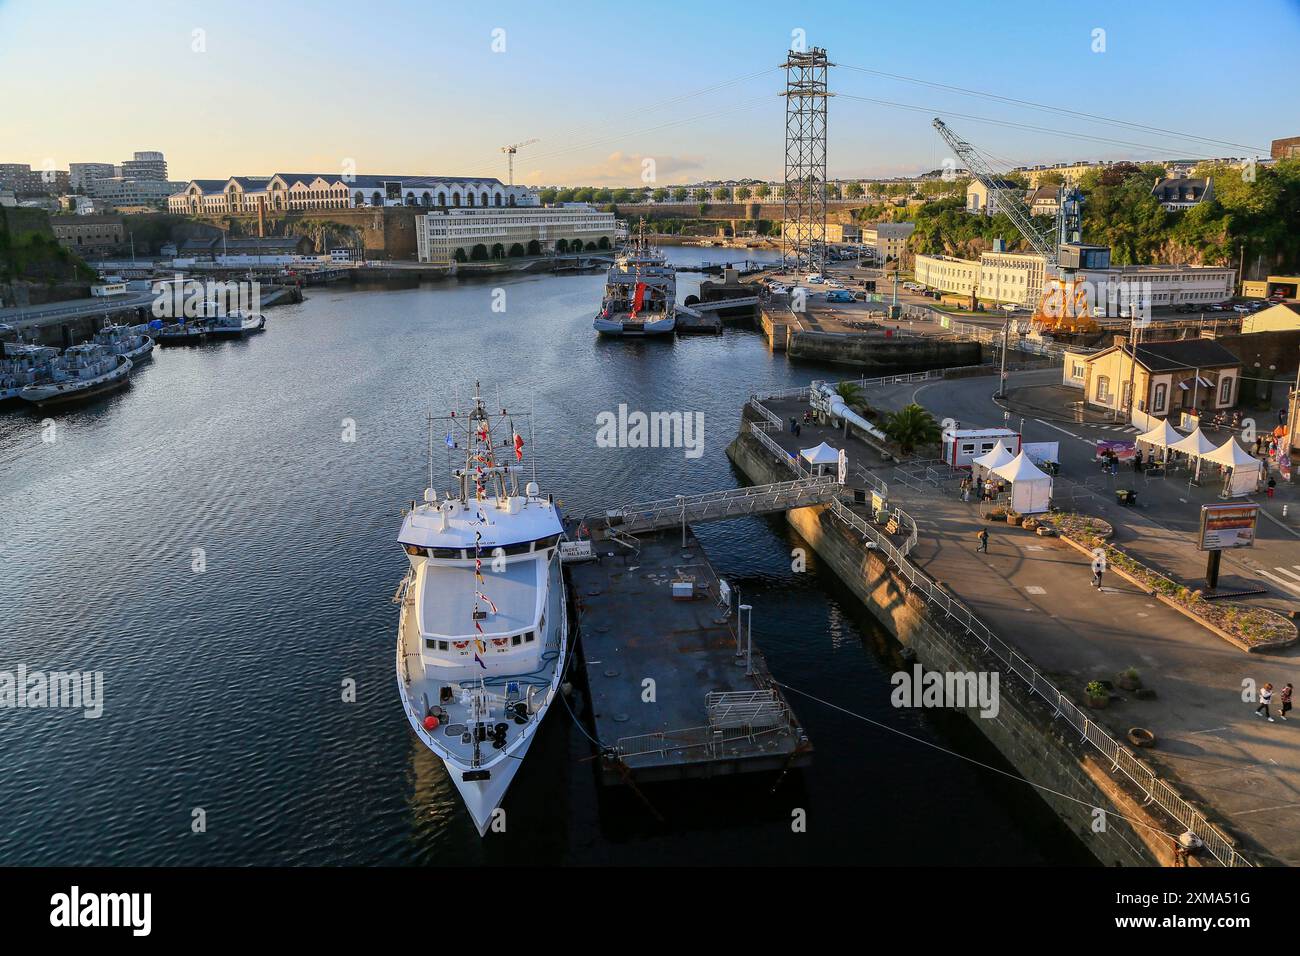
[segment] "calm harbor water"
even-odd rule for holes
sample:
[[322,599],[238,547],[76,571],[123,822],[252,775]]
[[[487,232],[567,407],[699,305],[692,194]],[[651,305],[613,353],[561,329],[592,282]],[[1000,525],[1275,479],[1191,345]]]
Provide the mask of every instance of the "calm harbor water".
[[[427,466],[424,415],[481,380],[487,394],[535,415],[538,479],[573,514],[634,500],[732,487],[738,478],[724,455],[749,390],[802,384],[835,371],[774,356],[753,332],[658,342],[599,341],[590,327],[601,275],[311,290],[305,303],[271,310],[266,334],[244,341],[160,352],[122,394],[55,416],[53,442],[39,413],[0,409],[0,670],[98,670],[104,673],[104,716],[91,720],[69,711],[0,710],[0,864],[814,863],[923,864],[1083,862],[1083,851],[1025,785],[796,695],[791,698],[817,749],[814,765],[769,794],[770,778],[648,788],[666,823],[657,823],[630,793],[597,789],[588,743],[561,706],[552,712],[507,798],[508,833],[479,840],[441,766],[410,734],[394,687],[394,589],[406,563],[395,541],[401,509],[422,492]],[[712,561],[754,607],[754,633],[778,679],[929,743],[1005,767],[964,718],[891,708],[889,674],[902,666],[888,637],[810,551],[809,573],[792,573],[790,550],[802,544],[780,519],[743,519],[697,528]],[[624,402],[633,410],[704,412],[704,454],[689,460],[680,449],[602,449],[595,444],[595,416]],[[735,250],[670,249],[677,263],[744,256]],[[807,811],[807,833],[791,832],[793,808]],[[201,807],[207,832],[193,834],[190,821]],[[356,703],[341,700],[347,679],[356,681]],[[679,298],[694,290],[697,277],[682,275]],[[505,289],[505,311],[492,311],[496,288]]]

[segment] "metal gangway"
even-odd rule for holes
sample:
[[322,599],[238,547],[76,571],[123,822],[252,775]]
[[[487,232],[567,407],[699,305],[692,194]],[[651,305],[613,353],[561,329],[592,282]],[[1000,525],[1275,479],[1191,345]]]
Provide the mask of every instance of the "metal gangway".
[[735,298],[693,303],[689,308],[699,312],[707,312],[730,308],[757,305],[760,301],[758,296],[748,296]]
[[643,533],[689,524],[741,516],[765,514],[826,503],[836,498],[841,487],[834,475],[819,475],[784,482],[730,489],[692,496],[682,496],[630,505],[605,512],[602,521],[588,523],[595,532],[604,531],[606,536]]

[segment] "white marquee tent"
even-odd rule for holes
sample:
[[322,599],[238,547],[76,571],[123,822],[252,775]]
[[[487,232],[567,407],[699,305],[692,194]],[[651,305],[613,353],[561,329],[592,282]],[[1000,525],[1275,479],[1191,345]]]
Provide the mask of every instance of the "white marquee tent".
[[1014,457],[1000,439],[992,450],[972,460],[972,471],[975,477],[981,479],[998,468],[1013,461]]
[[1011,461],[993,470],[993,474],[1011,483],[1011,509],[1021,514],[1034,514],[1047,511],[1050,503],[1053,481],[1051,477],[1037,467],[1023,451]]
[[1231,473],[1225,482],[1224,495],[1230,497],[1238,497],[1253,493],[1258,485],[1261,466],[1261,462],[1240,446],[1234,438],[1229,438],[1223,445],[1204,456],[1204,460],[1231,469]]
[[1205,435],[1198,426],[1193,432],[1180,440],[1168,446],[1168,450],[1186,454],[1196,461],[1194,479],[1199,479],[1201,460],[1217,448]]
[[1163,419],[1158,426],[1141,435],[1136,439],[1138,443],[1165,450],[1183,440],[1185,436],[1170,425],[1167,419]]
[[840,459],[840,451],[823,441],[818,446],[800,450],[800,457],[816,468],[818,474],[826,473],[821,466],[838,466]]

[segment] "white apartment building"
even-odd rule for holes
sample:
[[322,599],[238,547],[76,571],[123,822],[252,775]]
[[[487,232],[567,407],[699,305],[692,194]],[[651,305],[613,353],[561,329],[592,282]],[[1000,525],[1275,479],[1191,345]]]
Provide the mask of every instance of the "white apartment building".
[[125,177],[111,177],[92,180],[87,190],[91,197],[102,200],[113,206],[164,205],[183,183]]
[[[1080,270],[1077,277],[1092,283],[1095,314],[1120,315],[1123,307],[1133,301],[1155,308],[1169,307],[1183,304],[1207,305],[1231,298],[1235,287],[1235,270],[1228,267],[1166,264],[1112,266],[1106,270]],[[1045,260],[1041,255],[1029,253],[985,252],[978,262],[946,256],[916,256],[915,280],[943,292],[969,295],[973,290],[979,300],[996,303],[1014,303],[1029,308],[1036,307],[1046,280]]]
[[416,218],[418,260],[433,264],[449,264],[454,261],[486,261],[552,252],[564,253],[576,249],[612,249],[617,231],[614,213],[600,211],[585,203],[571,203],[559,206],[502,208],[442,208]]
[[943,292],[968,296],[977,291],[979,283],[979,263],[955,257],[940,255],[918,255],[914,262],[914,273],[915,281],[933,289],[937,289]]

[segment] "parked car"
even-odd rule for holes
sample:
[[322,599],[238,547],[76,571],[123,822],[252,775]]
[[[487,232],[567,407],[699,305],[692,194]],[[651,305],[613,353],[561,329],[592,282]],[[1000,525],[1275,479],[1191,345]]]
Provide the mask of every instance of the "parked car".
[[826,302],[850,302],[854,301],[854,297],[848,290],[836,289],[826,293]]
[[1233,311],[1239,313],[1247,313],[1252,311],[1252,307],[1246,304],[1235,304],[1231,307]]

